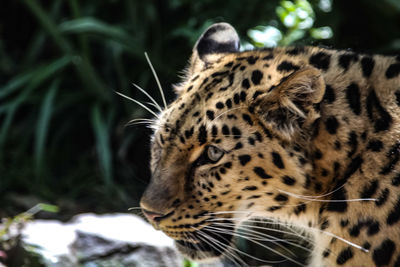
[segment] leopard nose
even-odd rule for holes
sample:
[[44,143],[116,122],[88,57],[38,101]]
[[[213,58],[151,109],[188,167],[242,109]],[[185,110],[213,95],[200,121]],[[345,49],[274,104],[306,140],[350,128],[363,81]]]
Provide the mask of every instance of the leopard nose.
[[142,209],[143,213],[148,220],[152,222],[156,222],[160,220],[164,215],[164,214],[153,212],[148,210]]

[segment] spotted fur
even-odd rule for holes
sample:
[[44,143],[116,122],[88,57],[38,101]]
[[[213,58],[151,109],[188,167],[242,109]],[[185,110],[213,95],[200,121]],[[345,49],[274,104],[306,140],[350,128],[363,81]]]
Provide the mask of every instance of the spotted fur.
[[[229,24],[221,23],[212,26],[204,33],[195,46],[185,81],[176,87],[177,98],[161,113],[152,139],[151,182],[140,203],[145,211],[160,214],[152,223],[177,241],[178,248],[187,256],[197,260],[219,257],[227,249],[238,221],[253,215],[284,221],[309,231],[315,243],[308,264],[312,266],[400,266],[400,57],[359,54],[349,51],[342,51],[312,47],[291,47],[239,52],[239,40],[235,31]],[[223,154],[220,159],[213,161],[208,154],[211,145]],[[216,228],[222,229],[219,233],[211,231]],[[218,220],[229,223],[217,225]]]

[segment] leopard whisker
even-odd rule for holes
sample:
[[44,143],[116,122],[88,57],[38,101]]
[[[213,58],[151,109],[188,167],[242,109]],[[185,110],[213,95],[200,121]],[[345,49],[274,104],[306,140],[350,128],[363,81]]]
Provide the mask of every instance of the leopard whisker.
[[148,107],[139,101],[130,97],[127,96],[119,92],[116,91],[114,92],[121,96],[137,104],[146,110],[157,118],[160,119],[159,115],[158,115],[152,110]]
[[154,105],[153,106],[157,108],[160,112],[162,112],[162,108],[160,106],[150,94],[149,94],[142,88],[138,85],[134,83],[131,84],[135,87],[148,97]]
[[145,124],[150,125],[153,123],[149,121],[133,121],[132,122],[128,122],[128,123],[124,125],[126,126],[130,126],[138,124]]
[[364,252],[370,252],[368,251],[370,250],[366,249],[360,245],[354,243],[344,238],[330,232],[314,228],[310,227],[309,228],[309,229],[315,231],[320,232],[327,235],[335,238],[347,244]]
[[148,123],[141,122],[143,123],[138,122],[137,123],[127,124],[126,127],[134,126],[143,125],[147,125],[149,129],[150,128],[151,128],[150,124]]
[[148,56],[147,52],[144,53],[147,61],[150,67],[157,84],[161,95],[165,110],[167,107],[166,100],[164,94],[161,84],[154,68]]
[[[266,230],[283,234],[290,236],[293,236],[297,239],[294,241],[298,241],[300,239],[304,240],[310,244],[314,246],[314,248],[319,249],[315,240],[308,236],[300,233],[294,230],[302,228],[302,225],[295,225],[291,223],[279,222],[273,219],[266,223],[274,225],[286,228],[286,230],[272,228],[268,228],[260,226],[252,225],[247,225],[243,224],[240,226],[242,230],[245,228],[255,229]],[[300,245],[295,242],[288,241],[290,239],[285,239],[286,243],[296,247],[298,247],[311,253],[313,250]],[[230,223],[232,224],[226,223],[217,223],[213,222],[213,224],[217,224],[217,225],[221,224],[221,226],[233,226],[236,224]],[[250,220],[246,222],[258,223],[263,222],[258,220]],[[335,256],[339,256],[332,251],[331,250],[331,254]],[[257,234],[261,235],[264,233],[259,233]],[[314,230],[319,230],[318,228]],[[248,230],[250,229],[245,229]]]
[[[299,239],[304,240],[309,243],[314,245],[316,244],[314,240],[309,236],[300,233],[293,228],[293,225],[288,225],[284,223],[274,222],[269,222],[267,223],[275,226],[284,227],[284,229],[271,228],[267,227],[260,226],[254,225],[249,225],[243,224],[239,227],[242,229],[246,229],[248,231],[253,231],[257,233],[262,234],[255,230],[269,230],[269,231],[278,233],[283,234],[294,237],[295,237],[297,241]],[[307,250],[311,252],[312,251],[304,247],[300,247],[303,249]],[[295,243],[289,243],[294,246],[299,246]],[[258,221],[254,220],[253,223],[260,223],[260,221]],[[285,238],[283,242],[285,241],[292,242]]]
[[151,123],[141,122],[138,122],[134,123],[129,123],[124,126],[127,127],[139,125],[147,125],[149,129],[150,127],[151,129]]
[[[156,104],[155,104],[151,102],[144,102],[148,105],[154,107],[159,110],[159,109]],[[162,112],[161,110],[160,112]]]
[[[265,230],[265,229],[269,230],[269,228],[265,228],[256,226],[253,227],[252,225],[241,225],[241,229],[253,234],[256,238],[257,236],[255,235],[263,236],[266,238],[273,238],[270,241],[274,241],[286,243],[290,245],[294,246],[307,251],[310,252],[312,252],[312,250],[306,247],[300,245],[296,243],[290,241],[286,239],[282,239],[274,237],[273,235],[269,235],[265,233],[261,233],[260,231],[252,230],[255,229]],[[303,239],[305,239],[303,236],[299,235],[296,237],[300,237]],[[286,234],[289,233],[282,230],[282,233]],[[263,238],[259,239],[263,241],[268,241]],[[307,242],[311,241],[308,239],[307,239],[306,238]]]
[[[193,242],[195,240],[193,236],[190,232],[186,232],[188,233],[183,233],[185,238],[189,240],[192,240],[192,242],[191,242],[195,247],[202,258],[207,258],[207,255],[205,254],[197,243]],[[186,241],[183,242],[186,243]]]
[[[259,258],[249,254],[241,250],[230,245],[228,245],[228,249],[225,251],[229,251],[231,255],[236,255],[240,260],[243,265],[239,265],[237,266],[241,266],[246,265],[244,266],[248,266],[239,256],[237,253],[244,255],[259,261],[263,261],[267,263],[278,263],[282,261],[277,262],[269,261],[265,261]],[[209,236],[204,233],[201,233],[203,237],[211,239],[215,242],[221,244],[221,242]],[[214,232],[216,234],[219,236],[218,233]]]
[[[223,243],[200,231],[195,227],[191,227],[194,229],[198,231],[198,236],[197,236],[199,239],[215,249],[230,260],[239,266],[248,266],[237,254],[232,251],[230,251],[230,248],[234,249],[232,246],[228,245],[227,248],[224,248],[224,244]],[[212,239],[213,243],[208,240],[208,239]],[[240,264],[237,263],[240,262]]]
[[255,212],[252,211],[219,211],[215,212],[209,212],[204,215],[201,216],[204,216],[211,215],[228,214],[251,214]]
[[[304,239],[308,242],[313,243],[315,242],[310,238],[303,235],[297,232],[292,228],[289,226],[293,226],[296,227],[296,225],[290,225],[286,223],[283,223],[275,221],[268,221],[269,224],[286,227],[285,228],[289,231],[281,230],[283,229],[268,228],[269,231],[274,232],[285,234],[287,234],[291,236],[294,236],[298,238]],[[247,225],[243,224],[239,227],[247,227],[247,228],[264,230],[267,228],[265,227],[253,225]],[[254,223],[259,223],[262,221],[256,220],[249,220],[245,222]],[[209,220],[215,224],[220,224],[224,222],[214,222],[217,220]],[[232,225],[234,225],[233,222]]]
[[377,201],[377,199],[375,198],[366,198],[348,199],[343,200],[335,199],[331,200],[323,199],[317,199],[309,197],[305,197],[298,195],[294,193],[289,192],[279,189],[277,189],[279,192],[284,193],[288,195],[299,199],[311,201],[320,202],[349,202],[368,201]]
[[141,124],[154,125],[156,122],[154,120],[148,119],[134,119],[130,121],[126,124],[125,123],[125,127]]
[[[283,254],[278,251],[263,244],[250,238],[247,236],[241,235],[237,233],[229,233],[235,236],[243,238],[248,240],[253,243],[258,245],[276,254],[288,260],[301,266],[306,266],[299,262]],[[226,233],[223,231],[207,228],[208,230],[213,232],[216,233]],[[265,262],[270,263],[278,263],[274,261],[274,262],[265,261]],[[207,227],[206,225],[205,229]],[[260,260],[263,261],[265,260]],[[278,261],[281,262],[283,261]]]
[[[239,253],[253,259],[258,261],[263,262],[270,264],[274,264],[281,263],[286,261],[286,259],[284,260],[278,260],[274,261],[270,260],[264,260],[255,256],[252,255],[240,250],[240,249],[232,247],[234,246],[229,246],[229,249],[233,249]],[[222,230],[220,233],[224,234],[224,232]],[[217,234],[217,232],[213,232],[216,234]],[[216,239],[215,241],[217,241]]]
[[127,211],[136,210],[140,210],[143,208],[139,207],[131,207],[127,209],[129,210]]
[[[321,195],[299,195],[297,196],[308,198],[322,198],[330,195],[336,192],[345,186],[346,183],[343,183],[342,185],[331,191],[323,194]],[[277,190],[279,190],[278,188]]]
[[[353,247],[361,250],[364,252],[369,252],[369,250],[364,248],[363,247],[348,240],[344,238],[330,232],[326,231],[316,228],[298,224],[300,225],[289,223],[292,225],[296,227],[302,228],[306,230],[310,230],[316,232],[322,233],[332,237],[334,237],[339,240]],[[289,224],[288,222],[287,224]]]
[[131,211],[133,214],[138,215],[141,217],[145,218],[144,213],[143,215],[142,208],[140,207],[132,207],[128,208],[128,211]]
[[[259,236],[262,236],[262,233],[255,231],[254,232],[259,235],[258,236],[254,234],[255,233],[251,233],[249,229],[241,229],[250,232],[248,233],[242,233],[230,232],[228,233],[239,237],[245,238],[245,236],[249,237],[249,241],[253,242],[254,240],[271,242],[273,243],[294,256],[296,256],[293,252],[281,244],[277,243],[279,242],[283,242],[285,240],[277,238],[273,236],[265,234],[265,238],[260,238]],[[223,229],[222,229],[208,225],[209,226],[205,226],[205,229],[213,229],[219,231],[223,231]],[[230,224],[219,224],[217,225],[226,226],[233,226]]]
[[215,120],[219,118],[225,114],[230,112],[236,110],[244,108],[243,106],[238,106],[240,107],[231,108],[227,110],[222,112],[215,117],[215,118],[210,121],[208,125],[211,126],[211,123],[215,121]]

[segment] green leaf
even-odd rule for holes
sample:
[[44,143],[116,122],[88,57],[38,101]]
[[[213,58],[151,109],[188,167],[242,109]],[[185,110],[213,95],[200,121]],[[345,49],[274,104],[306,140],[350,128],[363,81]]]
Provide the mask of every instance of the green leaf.
[[62,33],[67,34],[91,34],[96,36],[102,38],[102,41],[109,41],[111,40],[120,44],[128,51],[138,56],[142,57],[143,53],[141,52],[143,51],[139,45],[137,40],[131,36],[119,26],[112,26],[94,18],[88,17],[84,17],[63,22],[59,25],[59,29]]
[[0,72],[4,73],[2,74],[13,72],[11,71],[15,70],[17,64],[11,56],[9,52],[10,51],[6,51],[6,47],[3,40],[1,38],[0,41]]
[[186,267],[198,267],[199,265],[198,263],[191,261],[187,259],[184,259],[183,266]]
[[10,106],[8,113],[7,113],[2,125],[1,124],[0,137],[0,160],[3,156],[4,158],[4,152],[3,154],[2,148],[7,136],[8,131],[15,114],[16,109],[16,105],[14,104]]
[[268,47],[272,47],[277,46],[278,42],[280,42],[282,38],[282,34],[280,30],[275,27],[271,26],[258,26],[254,28],[249,30],[248,30],[247,34],[256,46],[263,47],[261,46]]
[[109,188],[112,184],[112,156],[109,141],[109,137],[108,128],[106,123],[102,116],[101,111],[99,105],[95,105],[92,109],[92,123],[94,134],[96,138],[96,145],[99,162],[103,172],[102,174],[103,176],[105,185]]
[[50,120],[52,114],[53,102],[57,91],[59,87],[60,81],[59,79],[54,80],[44,98],[39,115],[36,129],[35,144],[34,148],[36,175],[39,177],[42,173],[44,167],[43,164],[43,157],[45,145],[45,142],[48,131]]
[[397,0],[386,0],[387,3],[391,5],[392,8],[393,6],[393,9],[397,9],[397,11],[400,11],[400,2]]
[[329,39],[333,37],[333,32],[331,28],[329,27],[322,27],[318,28],[314,28],[310,29],[310,35],[315,39]]
[[25,4],[37,19],[42,26],[50,35],[61,50],[62,51],[67,54],[71,54],[72,50],[70,45],[66,39],[62,36],[57,27],[53,21],[42,7],[38,4],[36,0],[23,0],[22,2]]
[[19,74],[9,81],[5,86],[1,87],[0,88],[0,99],[5,97],[9,95],[14,92],[25,84],[33,78],[37,72],[35,71],[31,71],[23,74]]
[[22,213],[16,216],[13,220],[16,220],[18,217],[24,219],[24,220],[32,218],[34,215],[41,211],[43,211],[55,213],[59,211],[59,209],[57,206],[49,204],[41,203],[39,203],[37,204],[25,212]]
[[[79,39],[81,54],[90,61],[90,49],[87,36],[86,34],[80,34]],[[79,2],[78,0],[69,0],[69,5],[73,15],[74,19],[77,19],[81,17],[81,12]]]
[[[60,30],[53,21],[47,14],[45,10],[38,4],[36,0],[24,0],[23,3],[25,3],[37,19],[42,26],[49,34],[53,39],[53,40],[59,47],[64,54],[69,55],[74,55],[74,51],[72,47],[69,43],[67,39],[61,34]],[[79,77],[82,81],[96,97],[101,98],[106,101],[110,100],[108,96],[104,86],[100,81],[100,78],[90,63],[87,58],[83,58],[76,56],[74,61],[77,73]]]
[[13,93],[28,83],[30,84],[24,90],[32,90],[28,88],[34,87],[35,88],[47,79],[68,65],[72,61],[72,57],[68,56],[65,56],[46,64],[42,66],[37,66],[33,69],[23,74],[18,74],[12,79],[4,86],[0,88],[0,99],[4,98]]
[[306,0],[296,0],[296,5],[299,9],[300,8],[309,14],[309,16],[314,16],[314,12],[312,7],[310,3]]
[[[19,107],[30,95],[34,89],[35,89],[52,76],[59,71],[68,65],[71,61],[71,57],[65,56],[55,61],[50,64],[43,67],[36,71],[34,75],[32,75],[28,85],[24,89],[20,94],[13,99],[9,100],[10,106],[6,113],[6,118],[1,126],[0,133],[0,148],[2,147],[5,141],[7,136],[8,130],[14,117],[15,112]],[[29,81],[25,80],[16,83],[20,85]],[[17,88],[14,83],[13,90]]]
[[38,204],[41,210],[44,211],[53,213],[57,213],[59,210],[58,206],[49,204],[41,203]]
[[295,11],[296,6],[295,5],[292,1],[282,1],[280,5],[287,10],[291,12]]
[[284,37],[279,44],[285,46],[293,44],[295,41],[299,40],[304,37],[305,33],[305,31],[303,30],[295,30],[291,31],[287,34]]
[[276,9],[276,12],[282,23],[285,19],[285,17],[290,13],[287,10],[280,6],[279,5]]
[[[45,47],[44,43],[45,43],[47,37],[46,32],[42,29],[40,29],[37,34],[33,37],[28,46],[25,55],[22,65],[23,66],[31,65],[33,63],[38,61],[43,54],[43,50]],[[54,20],[55,19],[59,16],[62,9],[63,0],[53,0],[51,8],[50,7],[49,17]]]

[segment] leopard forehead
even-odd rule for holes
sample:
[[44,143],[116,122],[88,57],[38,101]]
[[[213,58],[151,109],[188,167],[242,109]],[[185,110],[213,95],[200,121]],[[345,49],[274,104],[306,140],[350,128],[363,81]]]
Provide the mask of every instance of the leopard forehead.
[[[241,125],[239,118],[248,122],[251,115],[246,113],[254,113],[252,105],[260,94],[273,89],[293,72],[306,63],[302,62],[291,63],[289,53],[285,51],[267,49],[263,50],[238,53],[224,56],[216,62],[209,64],[174,88],[178,93],[178,98],[169,105],[168,109],[163,112],[160,120],[156,126],[157,130],[154,136],[164,145],[164,141],[174,144],[185,143],[186,139],[192,137],[196,130],[196,125],[202,125],[207,128],[212,129],[212,122],[219,123],[236,120],[236,124]],[[205,137],[198,133],[200,139]]]

